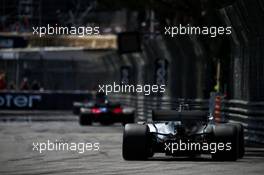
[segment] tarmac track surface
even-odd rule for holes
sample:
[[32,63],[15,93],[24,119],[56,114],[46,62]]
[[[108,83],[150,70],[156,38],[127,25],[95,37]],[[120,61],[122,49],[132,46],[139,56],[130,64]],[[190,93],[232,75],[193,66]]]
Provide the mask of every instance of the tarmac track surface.
[[[264,148],[247,148],[246,157],[236,162],[216,162],[212,161],[207,157],[193,159],[185,158],[178,158],[166,157],[162,154],[155,155],[155,158],[147,161],[124,161],[121,154],[122,140],[122,125],[104,126],[97,125],[88,127],[80,126],[76,120],[71,121],[31,122],[0,122],[0,175],[9,175],[22,174],[26,175],[37,174],[120,174],[162,174],[188,174],[193,175],[198,174],[205,175],[209,174],[220,175],[230,174],[231,175],[239,175],[264,174]],[[87,151],[82,154],[75,151],[46,151],[42,153],[33,150],[33,142],[47,142],[47,140],[53,141],[58,140],[77,143],[84,142],[100,142],[100,151]]]

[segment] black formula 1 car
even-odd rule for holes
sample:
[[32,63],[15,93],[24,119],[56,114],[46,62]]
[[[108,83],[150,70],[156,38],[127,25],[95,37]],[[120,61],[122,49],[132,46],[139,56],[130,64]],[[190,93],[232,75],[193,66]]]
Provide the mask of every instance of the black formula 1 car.
[[104,125],[109,125],[115,123],[121,123],[124,125],[128,123],[134,123],[135,110],[131,107],[124,106],[119,103],[114,103],[109,101],[106,96],[99,94],[97,94],[96,99],[93,101],[86,103],[81,107],[80,106],[79,119],[79,123],[82,125],[90,125],[94,122],[98,122]]
[[107,103],[103,104],[96,104],[91,107],[83,107],[80,109],[79,120],[80,124],[83,125],[90,125],[94,122],[99,122],[104,125],[107,125],[115,123],[121,123],[124,125],[128,123],[134,123],[134,109],[130,107],[125,107],[117,103]]
[[81,108],[90,108],[94,106],[96,105],[94,104],[103,104],[110,101],[108,100],[107,96],[103,93],[97,93],[93,99],[86,99],[82,101],[74,102],[73,105],[73,114],[77,115],[81,114],[80,113]]
[[213,117],[206,112],[200,111],[192,111],[158,110],[153,112],[153,123],[147,123],[129,124],[125,125],[123,137],[122,153],[125,160],[142,160],[150,158],[156,153],[164,153],[168,156],[183,156],[192,157],[199,156],[202,154],[210,154],[213,160],[226,161],[234,161],[244,156],[244,136],[243,125],[236,123],[215,123]]

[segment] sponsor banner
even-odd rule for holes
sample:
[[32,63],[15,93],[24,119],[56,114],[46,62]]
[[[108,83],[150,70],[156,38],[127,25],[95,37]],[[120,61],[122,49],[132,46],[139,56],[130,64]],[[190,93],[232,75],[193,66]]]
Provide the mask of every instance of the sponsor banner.
[[3,109],[17,110],[21,109],[26,110],[24,109],[35,110],[71,110],[73,102],[78,101],[80,101],[92,99],[92,94],[87,92],[69,93],[71,92],[54,92],[50,91],[48,92],[0,92],[0,110]]

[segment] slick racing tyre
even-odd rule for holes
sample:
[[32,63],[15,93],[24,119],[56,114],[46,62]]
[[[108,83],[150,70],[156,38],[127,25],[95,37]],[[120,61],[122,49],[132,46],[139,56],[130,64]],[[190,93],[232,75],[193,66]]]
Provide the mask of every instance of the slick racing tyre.
[[124,159],[127,160],[144,160],[153,155],[151,152],[150,142],[150,138],[149,133],[150,135],[149,129],[147,125],[132,124],[129,124],[125,125],[123,137],[122,154]]
[[92,123],[90,116],[85,114],[80,114],[79,119],[80,126],[81,125],[91,125]]
[[213,160],[222,161],[236,161],[239,156],[239,147],[238,130],[236,126],[234,126],[226,124],[218,124],[220,125],[216,125],[214,129],[213,136],[214,137],[213,142],[214,142],[218,145],[220,144],[229,145],[229,147],[228,149],[226,145],[224,149],[225,150],[219,150],[217,149],[215,153],[212,153],[212,156]]
[[238,158],[243,158],[243,157],[245,153],[244,137],[244,128],[242,124],[238,123],[228,123],[231,125],[235,126],[237,128],[238,132],[238,148],[239,146],[238,154]]

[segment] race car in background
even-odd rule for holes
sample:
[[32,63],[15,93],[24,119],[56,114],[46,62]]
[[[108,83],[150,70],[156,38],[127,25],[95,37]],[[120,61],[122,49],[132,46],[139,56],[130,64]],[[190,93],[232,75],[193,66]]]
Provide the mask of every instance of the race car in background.
[[79,121],[80,125],[92,125],[93,122],[98,122],[104,125],[109,125],[115,123],[121,123],[124,125],[128,123],[134,123],[135,116],[135,112],[134,108],[126,106],[124,106],[119,103],[110,102],[104,94],[99,93],[97,94],[96,95],[96,99],[93,101],[91,101],[81,105],[79,111]]
[[150,158],[156,153],[164,153],[168,156],[181,156],[194,157],[199,156],[202,154],[210,154],[213,160],[224,161],[234,161],[244,156],[244,133],[243,126],[239,123],[215,123],[213,117],[206,112],[193,110],[156,110],[158,111],[153,111],[152,122],[148,123],[129,124],[125,125],[123,136],[122,155],[125,160],[144,160]]
[[94,106],[96,102],[97,103],[104,103],[107,98],[105,94],[103,93],[97,93],[95,97],[95,98],[90,100],[86,99],[84,101],[80,102],[74,102],[73,105],[73,114],[78,115],[80,114],[80,109],[83,108],[90,108]]
[[87,100],[82,101],[84,102],[74,102],[73,105],[73,114],[78,115],[80,114],[80,109],[83,107],[89,107],[93,105],[92,103]]

